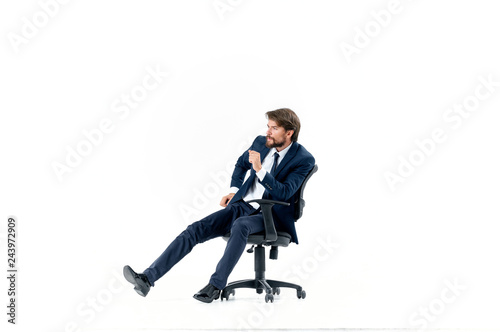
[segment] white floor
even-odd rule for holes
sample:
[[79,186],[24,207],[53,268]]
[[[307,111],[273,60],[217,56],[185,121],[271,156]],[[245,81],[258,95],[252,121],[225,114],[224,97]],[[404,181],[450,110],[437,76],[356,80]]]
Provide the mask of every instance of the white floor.
[[[214,330],[240,330],[268,329],[321,328],[328,327],[332,320],[331,314],[332,306],[325,307],[318,311],[314,296],[299,300],[296,295],[296,291],[292,289],[282,289],[281,294],[275,296],[275,303],[265,303],[263,294],[257,294],[254,290],[246,289],[238,289],[235,296],[228,301],[217,300],[209,304],[202,303],[192,298],[192,294],[196,291],[163,291],[163,295],[142,298],[135,294],[127,294],[114,304],[105,315],[88,326],[88,331],[127,331],[146,330],[151,331],[160,330],[199,330],[203,329]],[[167,293],[172,293],[173,297],[169,297]],[[152,292],[158,290],[153,288]]]
[[[403,307],[398,311],[398,304],[388,307],[382,298],[377,301],[382,305],[376,307],[377,300],[363,300],[363,284],[342,282],[334,277],[329,280],[318,278],[310,279],[303,286],[307,293],[306,299],[298,299],[295,290],[282,288],[280,295],[275,295],[274,303],[265,303],[264,294],[258,294],[252,289],[237,289],[235,296],[228,301],[215,301],[210,304],[201,303],[191,297],[198,290],[196,287],[171,289],[167,289],[167,283],[158,283],[145,298],[138,296],[131,287],[124,290],[88,324],[84,323],[80,324],[81,331],[89,332],[142,331],[196,331],[203,330],[220,331],[250,330],[309,331],[315,330],[330,331],[420,331],[409,323],[409,311]],[[426,331],[481,331],[478,329],[454,329],[452,324],[447,321],[446,315],[427,327]],[[184,285],[195,285],[200,276],[191,276],[180,282]],[[328,282],[343,286],[326,286]],[[372,307],[371,314],[367,314],[367,306]],[[365,312],[362,318],[358,312]]]

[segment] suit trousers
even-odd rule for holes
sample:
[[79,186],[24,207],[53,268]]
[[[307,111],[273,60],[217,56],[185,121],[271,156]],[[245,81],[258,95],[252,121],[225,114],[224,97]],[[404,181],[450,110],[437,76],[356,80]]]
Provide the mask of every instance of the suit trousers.
[[237,263],[243,252],[247,243],[248,236],[253,233],[256,233],[264,230],[264,224],[262,214],[256,210],[250,205],[242,200],[236,202],[233,202],[225,208],[214,213],[188,226],[180,235],[176,237],[159,257],[144,272],[152,286],[159,279],[173,267],[178,262],[190,252],[195,245],[217,237],[220,237],[230,232],[231,234],[226,246],[224,253],[217,265],[215,271],[211,277],[209,283],[221,290],[226,286],[228,277]]

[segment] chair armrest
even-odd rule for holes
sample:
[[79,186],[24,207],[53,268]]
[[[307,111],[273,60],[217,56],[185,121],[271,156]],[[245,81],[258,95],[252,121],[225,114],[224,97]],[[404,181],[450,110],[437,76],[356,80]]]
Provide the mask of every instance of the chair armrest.
[[290,203],[279,201],[267,199],[256,199],[252,200],[246,202],[248,203],[255,202],[262,206],[262,205],[266,204],[270,204],[275,205],[275,204],[279,205],[288,206],[290,205]]
[[272,200],[266,199],[255,199],[246,202],[251,203],[253,202],[258,203],[261,207],[263,215],[263,219],[265,228],[265,236],[264,240],[267,242],[272,242],[277,240],[277,231],[276,231],[272,214],[272,208],[275,204],[280,205],[289,206],[290,203]]

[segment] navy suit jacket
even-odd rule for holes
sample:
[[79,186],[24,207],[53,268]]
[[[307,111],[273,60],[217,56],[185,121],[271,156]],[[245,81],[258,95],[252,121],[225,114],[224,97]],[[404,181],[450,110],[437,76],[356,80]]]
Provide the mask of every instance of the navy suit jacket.
[[[282,161],[279,164],[273,177],[268,171],[263,181],[258,180],[265,187],[265,192],[263,198],[276,200],[290,203],[290,206],[275,205],[272,209],[274,221],[277,231],[284,231],[288,233],[292,236],[292,242],[298,243],[297,233],[296,235],[294,213],[295,207],[294,203],[297,192],[307,175],[315,165],[315,159],[303,146],[296,142],[292,142],[292,145]],[[243,199],[254,182],[256,177],[256,173],[249,161],[249,153],[247,149],[238,159],[232,176],[231,187],[237,187],[239,190],[232,199],[229,204],[231,204]],[[249,149],[260,153],[261,163],[271,149],[265,146],[266,140],[266,136],[258,136]],[[245,177],[248,170],[251,171],[249,178],[243,183]]]

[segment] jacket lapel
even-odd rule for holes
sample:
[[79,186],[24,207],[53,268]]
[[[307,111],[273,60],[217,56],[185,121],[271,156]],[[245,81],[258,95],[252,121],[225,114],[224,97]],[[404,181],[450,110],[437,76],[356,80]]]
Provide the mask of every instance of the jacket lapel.
[[288,162],[291,161],[296,154],[298,150],[298,145],[296,142],[292,142],[292,145],[282,161],[279,164],[274,174],[275,177],[279,174],[281,170],[285,167]]

